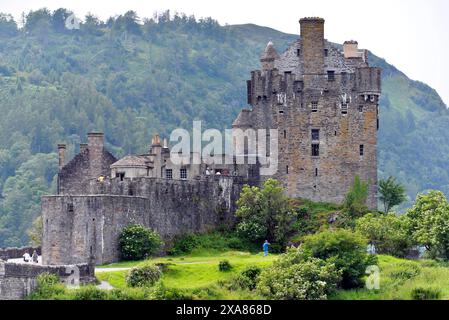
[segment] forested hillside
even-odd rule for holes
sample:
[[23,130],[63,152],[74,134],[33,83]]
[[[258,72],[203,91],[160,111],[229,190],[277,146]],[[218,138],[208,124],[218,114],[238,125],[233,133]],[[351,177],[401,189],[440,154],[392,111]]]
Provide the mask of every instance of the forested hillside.
[[[108,149],[119,157],[129,153],[146,151],[154,131],[166,136],[176,127],[190,128],[193,119],[202,120],[207,127],[229,128],[238,112],[246,103],[246,81],[250,71],[259,67],[259,56],[268,41],[273,41],[279,52],[298,37],[255,25],[221,26],[211,18],[197,20],[183,15],[170,16],[168,12],[146,19],[140,19],[132,11],[104,22],[91,15],[85,17],[79,29],[70,30],[65,27],[65,20],[71,13],[63,8],[53,12],[43,9],[24,15],[23,27],[19,28],[10,15],[2,14],[0,18],[0,247],[25,244],[29,241],[26,231],[39,214],[40,208],[39,198],[42,194],[54,192],[57,157],[54,149],[58,142],[67,142],[70,158],[90,130],[105,131]],[[412,81],[395,68],[376,56],[370,55],[371,64],[384,68],[379,139],[379,176],[394,175],[407,186],[409,196],[413,199],[417,192],[433,188],[449,193],[449,113],[437,93],[425,84]]]

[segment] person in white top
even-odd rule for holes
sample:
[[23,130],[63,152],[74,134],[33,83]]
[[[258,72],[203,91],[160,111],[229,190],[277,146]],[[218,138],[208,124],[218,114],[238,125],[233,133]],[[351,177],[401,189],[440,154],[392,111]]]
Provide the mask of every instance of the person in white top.
[[29,262],[31,258],[30,254],[27,252],[23,255],[24,262]]

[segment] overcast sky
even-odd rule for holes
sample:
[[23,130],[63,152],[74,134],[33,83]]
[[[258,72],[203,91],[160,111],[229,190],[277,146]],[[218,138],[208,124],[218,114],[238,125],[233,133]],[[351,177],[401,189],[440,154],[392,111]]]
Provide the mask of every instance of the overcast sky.
[[326,19],[326,38],[331,41],[340,43],[351,39],[358,40],[359,47],[369,49],[395,66],[413,79],[423,81],[437,90],[445,102],[449,106],[449,0],[297,0],[293,1],[283,0],[158,0],[128,0],[124,1],[114,0],[6,0],[0,0],[0,11],[13,14],[18,20],[21,13],[45,7],[53,10],[62,7],[72,10],[81,19],[88,11],[103,19],[132,10],[136,11],[140,17],[151,17],[154,11],[168,10],[194,14],[197,18],[211,16],[222,24],[235,24],[252,23],[273,28],[285,32],[299,34],[299,18],[307,16],[320,16]]

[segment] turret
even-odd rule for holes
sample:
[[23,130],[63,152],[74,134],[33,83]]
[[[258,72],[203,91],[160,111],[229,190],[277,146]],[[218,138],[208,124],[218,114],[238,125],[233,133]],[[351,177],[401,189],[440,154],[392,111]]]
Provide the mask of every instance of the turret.
[[274,69],[275,61],[275,60],[279,58],[279,56],[272,42],[270,40],[267,45],[260,59],[262,66],[262,70],[266,71]]

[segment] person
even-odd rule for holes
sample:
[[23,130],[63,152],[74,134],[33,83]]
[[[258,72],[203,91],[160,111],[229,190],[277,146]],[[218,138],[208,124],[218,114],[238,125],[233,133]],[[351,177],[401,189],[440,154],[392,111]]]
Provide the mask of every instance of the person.
[[38,255],[36,250],[34,250],[33,253],[32,257],[32,261],[35,263],[38,263]]
[[263,245],[264,256],[268,256],[268,251],[270,243],[269,244],[268,240],[265,240],[264,244]]
[[25,262],[29,262],[31,258],[30,254],[27,252],[25,252],[23,256],[24,263]]

